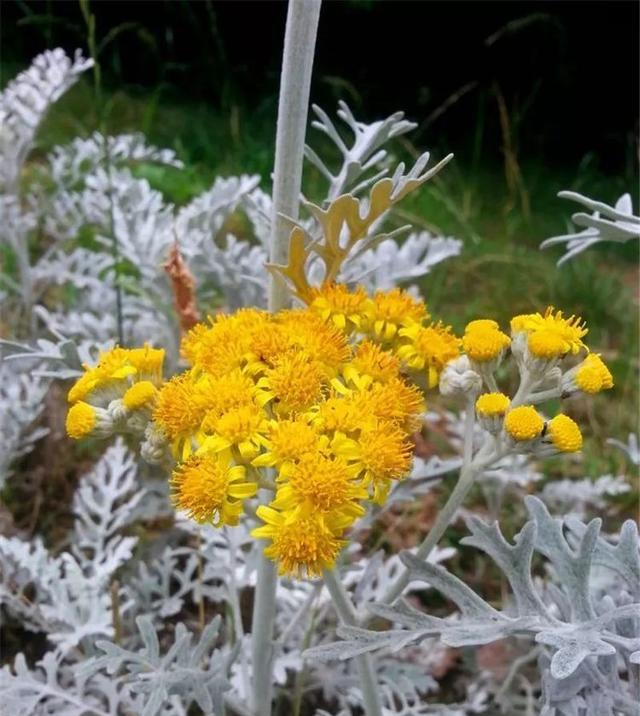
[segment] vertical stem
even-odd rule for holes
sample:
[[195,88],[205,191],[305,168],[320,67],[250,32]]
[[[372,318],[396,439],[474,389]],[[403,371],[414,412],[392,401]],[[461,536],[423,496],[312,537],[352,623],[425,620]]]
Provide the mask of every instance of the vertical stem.
[[[365,654],[355,657],[360,679],[360,684],[363,696],[365,716],[382,716],[382,707],[377,686],[377,682],[373,666],[371,655]],[[323,575],[325,584],[332,598],[334,605],[342,623],[352,626],[357,625],[357,616],[354,608],[335,570],[324,570]]]
[[[276,263],[286,263],[288,250],[288,227],[281,213],[294,219],[298,217],[306,127],[309,101],[311,77],[321,0],[290,0],[287,14],[277,124],[273,187],[273,199],[270,260]],[[275,617],[275,599],[277,576],[275,565],[263,554],[264,544],[262,544],[259,557],[252,623],[252,652],[253,684],[251,707],[256,716],[269,716],[271,712],[272,689],[273,628]],[[290,297],[285,286],[271,277],[269,289],[269,310],[276,311],[288,306]],[[271,493],[261,492],[262,501],[270,498]]]
[[[297,220],[299,212],[305,137],[308,111],[311,77],[321,0],[290,0],[288,8],[283,57],[278,113],[273,184],[273,198],[270,259],[272,263],[286,263],[288,251],[288,238],[290,226],[281,214]],[[269,308],[275,311],[290,304],[290,296],[283,282],[271,278],[269,294]]]
[[[272,690],[273,632],[276,610],[277,571],[275,563],[264,555],[264,550],[267,545],[266,541],[259,541],[256,546],[259,551],[252,617],[251,645],[252,651],[252,679],[251,708],[256,716],[270,716],[271,712]],[[267,502],[273,494],[261,489],[260,494],[261,502]]]

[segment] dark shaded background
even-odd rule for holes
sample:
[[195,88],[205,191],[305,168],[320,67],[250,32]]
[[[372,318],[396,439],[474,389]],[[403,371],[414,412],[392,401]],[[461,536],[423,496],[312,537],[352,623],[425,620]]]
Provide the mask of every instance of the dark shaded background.
[[[481,142],[489,159],[499,160],[505,131],[500,122],[500,106],[507,110],[502,116],[522,158],[544,156],[549,163],[575,167],[588,155],[595,155],[600,169],[606,173],[634,175],[637,152],[639,3],[635,2],[461,2],[347,1],[327,0],[322,8],[312,99],[331,110],[339,98],[345,98],[363,119],[383,116],[400,107],[422,125],[414,140],[424,145],[462,148]],[[282,2],[161,1],[123,2],[101,0],[89,5],[96,18],[98,40],[106,43],[100,57],[106,86],[146,88],[160,93],[165,100],[205,101],[224,113],[237,103],[250,112],[275,113],[286,4]],[[86,29],[77,1],[43,2],[2,1],[2,61],[22,66],[45,47],[86,48]]]

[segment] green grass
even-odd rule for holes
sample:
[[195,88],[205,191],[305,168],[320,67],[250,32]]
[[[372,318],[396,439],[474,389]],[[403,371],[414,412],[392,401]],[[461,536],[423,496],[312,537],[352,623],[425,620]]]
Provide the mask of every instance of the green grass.
[[[485,162],[477,148],[453,160],[436,179],[406,199],[391,221],[464,239],[463,256],[439,265],[421,284],[432,312],[460,330],[469,319],[490,315],[505,324],[513,314],[543,309],[549,304],[583,316],[588,321],[590,347],[602,353],[614,372],[616,387],[605,396],[570,406],[588,425],[584,460],[577,470],[592,475],[623,469],[623,459],[604,445],[606,436],[624,438],[628,432],[637,430],[638,312],[638,244],[599,246],[561,268],[555,266],[562,250],[539,251],[542,239],[566,232],[574,205],[555,196],[560,189],[571,188],[611,202],[634,185],[630,177],[608,177],[598,172],[588,156],[581,167],[557,167],[541,158],[520,163],[520,188],[510,191],[499,155]],[[267,98],[259,108],[232,107],[226,112],[201,104],[175,102],[162,87],[150,95],[134,90],[106,93],[104,117],[97,117],[91,84],[85,80],[72,89],[51,111],[39,133],[34,162],[53,146],[102,127],[109,133],[142,131],[154,145],[174,148],[185,162],[184,171],[145,165],[139,171],[171,201],[181,205],[208,187],[216,176],[249,173],[260,174],[263,187],[268,190],[273,157],[275,98]],[[322,199],[325,180],[310,166],[305,170],[304,193],[310,199]],[[406,140],[392,147],[396,157],[410,163],[419,150]],[[320,153],[332,150],[315,130],[309,140]],[[446,147],[433,152],[442,157]]]

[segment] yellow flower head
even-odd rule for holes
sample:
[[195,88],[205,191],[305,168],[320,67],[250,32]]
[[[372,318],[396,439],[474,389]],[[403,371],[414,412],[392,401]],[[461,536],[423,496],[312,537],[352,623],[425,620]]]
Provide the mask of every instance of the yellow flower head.
[[582,447],[582,436],[578,425],[569,417],[563,414],[559,414],[547,423],[547,434],[553,446],[560,452],[578,452]]
[[482,319],[473,321],[466,326],[465,333],[462,340],[463,349],[469,358],[477,363],[486,363],[494,360],[500,357],[511,342],[509,337],[498,329],[496,322],[490,320]]
[[392,481],[404,478],[410,470],[412,461],[412,447],[405,432],[392,423],[380,421],[375,425],[364,429],[358,438],[353,440],[336,438],[332,443],[332,448],[352,463],[362,478],[363,484],[372,488],[372,499],[377,504],[382,504],[386,498]]
[[360,415],[366,415],[403,426],[408,431],[413,431],[419,424],[419,415],[424,409],[424,401],[422,393],[416,386],[410,385],[400,377],[392,379],[385,383],[375,383],[369,390],[360,392],[355,395],[354,400]]
[[291,343],[300,348],[323,366],[329,374],[334,374],[341,364],[349,360],[352,352],[347,337],[344,332],[331,323],[325,322],[320,315],[311,309],[284,311],[277,315],[277,319],[286,330]]
[[582,391],[586,393],[593,394],[606,389],[611,389],[613,386],[613,378],[609,370],[598,354],[590,353],[585,359],[577,368],[575,375],[575,382],[577,387]]
[[438,384],[440,373],[448,362],[458,357],[460,350],[461,341],[452,332],[450,326],[444,326],[441,322],[425,327],[415,324],[400,329],[399,335],[408,341],[397,349],[396,353],[409,367],[415,370],[427,369],[427,379],[429,387],[434,387]]
[[249,376],[239,369],[235,369],[225,375],[220,377],[207,378],[199,382],[199,392],[207,406],[207,416],[204,420],[205,424],[210,420],[232,409],[245,405],[255,405],[256,386]]
[[115,398],[120,396],[112,390],[121,385],[126,385],[126,381],[137,374],[137,369],[130,360],[131,351],[116,346],[109,350],[100,353],[98,362],[95,367],[85,366],[85,372],[72,387],[68,395],[68,402],[74,403],[80,400],[87,400],[95,392],[100,391],[108,396],[106,400]]
[[480,396],[477,400],[475,405],[477,414],[480,416],[492,417],[505,415],[510,405],[510,401],[508,397],[502,393],[487,393]]
[[[346,379],[359,387],[370,381],[385,382],[399,375],[400,369],[400,360],[390,352],[384,350],[378,345],[366,339],[358,345],[354,358],[345,366],[343,373]],[[366,376],[367,380],[363,382],[362,377]]]
[[337,431],[348,434],[359,430],[366,421],[374,418],[362,411],[359,401],[359,394],[355,394],[344,397],[333,395],[315,406],[311,413],[313,423],[320,430],[327,433]]
[[422,301],[417,300],[405,291],[396,288],[388,291],[377,291],[372,300],[371,314],[369,319],[371,332],[377,340],[390,341],[395,337],[400,327],[412,323],[419,323],[429,318],[426,307]]
[[312,424],[300,418],[287,420],[274,420],[270,422],[265,441],[267,451],[253,460],[252,465],[257,466],[279,466],[286,462],[298,462],[304,455],[320,450],[320,436]]
[[277,563],[279,573],[297,577],[319,577],[323,570],[332,568],[339,552],[345,542],[337,536],[346,525],[335,524],[335,520],[330,516],[313,514],[302,517],[296,513],[281,513],[268,506],[260,506],[257,510],[258,517],[266,524],[252,531],[252,535],[258,538],[271,540],[271,544],[265,550],[265,555]]
[[587,346],[581,340],[587,334],[588,330],[580,317],[571,316],[567,319],[563,318],[562,311],[555,311],[551,306],[546,309],[544,316],[538,313],[516,316],[511,320],[512,333],[524,332],[528,334],[528,346],[530,351],[535,357],[547,360],[562,357],[570,353],[575,354]]
[[[267,366],[273,366],[279,357],[291,350],[294,345],[291,334],[284,326],[277,324],[274,320],[265,324],[261,330],[252,335],[251,343],[249,350],[252,355],[252,362],[260,364],[260,367]],[[251,372],[257,372],[255,369]]]
[[285,483],[278,488],[276,498],[272,505],[277,510],[291,510],[301,506],[303,512],[333,512],[347,516],[352,521],[364,513],[364,509],[356,501],[367,497],[367,492],[353,483],[354,471],[343,458],[330,456],[319,453],[309,453],[296,463],[289,463],[282,468],[278,480]]
[[206,401],[195,375],[192,370],[172,378],[164,384],[158,394],[153,417],[159,426],[171,440],[192,434],[198,429],[207,409]]
[[76,381],[69,391],[67,399],[69,403],[74,403],[83,400],[89,396],[91,392],[98,384],[98,378],[95,369],[89,368],[85,366],[85,372]]
[[268,427],[268,422],[262,409],[257,405],[240,405],[219,416],[208,415],[203,431],[212,433],[204,441],[201,447],[201,451],[220,451],[235,446],[243,460],[253,460],[258,453]]
[[136,348],[128,350],[128,358],[130,362],[137,370],[137,379],[151,381],[154,385],[158,385],[162,379],[163,361],[164,363],[165,353],[164,349],[156,349],[146,344],[141,348]]
[[195,366],[204,370],[212,376],[219,377],[232,370],[244,366],[250,352],[253,336],[269,325],[269,315],[265,312],[254,309],[242,309],[231,316],[220,314],[211,320],[212,324],[209,328],[198,324],[184,337],[181,347],[182,354]]
[[499,330],[499,324],[495,320],[489,319],[476,319],[468,323],[465,328],[465,332],[477,331]]
[[176,468],[171,479],[172,495],[175,506],[184,511],[193,519],[200,523],[211,522],[216,526],[237,524],[242,510],[242,501],[256,494],[257,484],[245,481],[245,469],[241,466],[231,467],[227,456],[219,454],[194,455]]
[[123,399],[123,403],[126,408],[130,410],[140,409],[153,403],[158,392],[156,386],[150,381],[145,380],[134,383],[124,394]]
[[310,308],[318,313],[324,321],[333,323],[339,329],[350,333],[355,329],[360,329],[366,325],[371,312],[371,301],[362,287],[358,286],[354,291],[350,291],[348,287],[342,284],[329,284],[313,290],[310,302]]
[[265,377],[258,382],[258,386],[262,391],[259,400],[265,403],[274,398],[277,403],[277,409],[280,414],[286,413],[304,411],[320,400],[326,387],[326,375],[321,365],[304,352],[292,352],[280,357],[273,368],[267,371]]
[[532,406],[519,406],[507,412],[504,423],[504,427],[507,433],[516,441],[521,442],[533,440],[542,434],[544,427],[544,420]]
[[70,438],[77,439],[81,439],[91,434],[96,425],[96,413],[95,408],[85,402],[80,401],[72,405],[68,412],[66,419],[66,431]]

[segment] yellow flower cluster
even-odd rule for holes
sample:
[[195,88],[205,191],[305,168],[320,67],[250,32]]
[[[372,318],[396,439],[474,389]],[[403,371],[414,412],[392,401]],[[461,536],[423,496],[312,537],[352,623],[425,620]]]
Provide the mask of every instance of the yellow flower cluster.
[[[427,315],[424,306],[398,291],[370,300],[358,290],[352,294],[335,287],[344,312],[320,310],[319,306],[271,313],[245,308],[232,315],[218,315],[207,325],[196,325],[183,339],[182,352],[191,367],[160,386],[159,374],[135,363],[140,353],[118,349],[104,355],[96,368],[90,368],[71,390],[70,400],[75,401],[67,423],[73,438],[92,433],[95,426],[80,399],[108,389],[107,400],[113,400],[126,413],[144,408],[149,412],[148,430],[163,437],[177,464],[170,479],[174,503],[196,521],[237,525],[245,502],[263,486],[273,490],[273,500],[256,511],[263,524],[254,530],[254,535],[271,541],[265,551],[285,573],[315,575],[332,565],[343,543],[343,533],[365,511],[363,501],[384,502],[392,482],[409,473],[412,456],[411,434],[424,407],[421,391],[403,379],[399,357],[381,345],[403,328],[402,306],[408,306],[414,316]],[[384,340],[376,342],[353,332],[367,329]]]
[[100,354],[97,365],[93,367],[85,366],[85,371],[69,391],[68,400],[71,405],[66,421],[67,434],[74,439],[79,439],[91,434],[95,435],[110,434],[113,430],[114,422],[129,417],[137,411],[144,411],[152,404],[162,379],[162,370],[165,352],[146,345],[142,348],[128,349],[117,347]]
[[448,362],[460,355],[461,341],[452,332],[451,327],[432,321],[424,303],[402,290],[378,291],[370,298],[362,288],[351,291],[341,284],[333,284],[315,290],[310,301],[310,309],[343,330],[368,337],[397,357],[405,367],[413,371],[424,372],[428,388],[437,386],[442,371]]
[[[163,351],[147,347],[128,350],[117,347],[101,355],[96,367],[88,367],[70,391],[67,430],[71,437],[114,434],[118,429],[144,435],[140,453],[151,461],[175,460],[170,483],[174,503],[196,521],[222,525],[237,525],[248,498],[254,497],[260,488],[271,491],[272,499],[255,510],[261,524],[252,531],[255,537],[269,541],[264,553],[276,562],[282,574],[316,576],[332,566],[344,542],[345,531],[364,513],[366,501],[383,504],[394,481],[402,479],[410,470],[413,448],[410,437],[424,408],[422,390],[406,381],[401,371],[421,371],[429,388],[437,385],[446,366],[451,383],[478,395],[484,381],[495,391],[478,396],[475,410],[482,426],[505,443],[568,452],[580,449],[582,438],[576,424],[562,413],[547,422],[531,405],[513,407],[508,397],[496,391],[493,373],[510,346],[514,354],[523,341],[534,360],[550,360],[580,351],[586,330],[580,320],[552,311],[513,318],[511,340],[492,320],[482,319],[469,323],[461,340],[441,322],[433,322],[424,304],[403,290],[378,291],[371,297],[361,288],[351,291],[337,283],[313,290],[306,307],[271,314],[257,309],[242,309],[231,315],[221,314],[193,328],[182,340],[181,352],[190,367],[162,383]],[[581,364],[562,375],[562,394],[577,390],[593,393],[612,385],[611,375],[598,355],[590,354]]]
[[353,346],[347,336],[360,321],[359,296],[344,294],[342,320],[314,309],[288,310],[273,314],[246,308],[231,316],[217,316],[209,326],[198,325],[183,339],[183,353],[193,367],[168,382],[159,392],[154,413],[155,424],[169,437],[178,465],[171,479],[175,503],[197,520],[235,525],[242,510],[242,500],[256,494],[266,467],[275,475],[274,496],[269,505],[258,506],[257,515],[264,524],[253,531],[254,536],[271,541],[265,550],[284,573],[316,575],[334,563],[346,529],[364,513],[363,500],[383,501],[393,480],[404,478],[410,468],[412,448],[409,438],[423,405],[420,391],[403,380],[398,359],[367,339]]
[[[542,385],[556,385],[555,389],[543,391],[537,397],[565,397],[577,391],[593,394],[613,386],[612,375],[598,354],[589,354],[577,365],[562,373],[562,359],[589,350],[582,340],[588,330],[579,317],[563,318],[562,312],[549,307],[544,314],[537,313],[516,316],[511,321],[512,338],[501,332],[496,322],[484,319],[473,321],[467,325],[462,341],[464,352],[471,366],[489,378],[488,382],[495,390],[495,380],[492,375],[510,345],[522,371],[528,371],[529,390],[535,395]],[[576,452],[582,448],[582,437],[578,425],[569,417],[561,413],[547,421],[532,405],[512,405],[509,397],[499,392],[488,392],[477,397],[475,410],[481,426],[494,435],[503,434],[511,444],[540,455],[562,452]]]

